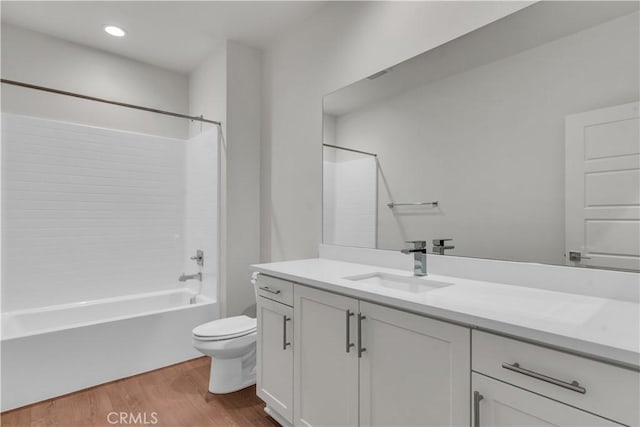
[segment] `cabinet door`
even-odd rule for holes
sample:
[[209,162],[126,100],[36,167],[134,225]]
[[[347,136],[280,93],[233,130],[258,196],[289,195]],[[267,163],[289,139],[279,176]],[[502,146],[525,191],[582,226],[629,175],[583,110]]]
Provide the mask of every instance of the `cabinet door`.
[[367,426],[468,426],[470,421],[469,395],[470,379],[470,329],[365,302],[360,302],[360,311],[365,317],[361,325],[363,353],[360,362],[360,425]]
[[270,407],[291,423],[293,417],[293,327],[292,323],[293,309],[283,304],[269,300],[263,297],[259,297],[257,307],[258,334],[257,347],[257,395]]
[[354,426],[358,424],[358,360],[355,342],[355,326],[358,304],[358,300],[321,291],[303,286],[296,285],[294,289],[294,313],[296,350],[294,356],[294,425],[309,426]]
[[619,426],[619,424],[561,403],[473,372],[472,379],[472,405],[474,409],[473,427],[481,427],[560,426],[590,427],[603,426]]

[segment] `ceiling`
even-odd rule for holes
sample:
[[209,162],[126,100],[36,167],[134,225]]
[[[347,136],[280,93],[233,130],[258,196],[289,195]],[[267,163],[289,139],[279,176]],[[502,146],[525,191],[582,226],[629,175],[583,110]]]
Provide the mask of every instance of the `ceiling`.
[[[2,0],[1,5],[2,23],[18,26],[73,42],[110,52],[183,73],[190,72],[212,51],[220,46],[226,40],[233,40],[259,48],[264,47],[289,29],[298,25],[325,5],[326,1],[10,1]],[[125,38],[118,38],[107,35],[102,28],[108,24],[120,26],[128,32]]]
[[627,14],[634,13],[640,9],[640,3],[633,1],[542,1],[534,4],[502,19],[457,39],[396,65],[382,73],[376,74],[330,94],[324,97],[324,113],[339,116],[433,82],[518,53],[583,30]]

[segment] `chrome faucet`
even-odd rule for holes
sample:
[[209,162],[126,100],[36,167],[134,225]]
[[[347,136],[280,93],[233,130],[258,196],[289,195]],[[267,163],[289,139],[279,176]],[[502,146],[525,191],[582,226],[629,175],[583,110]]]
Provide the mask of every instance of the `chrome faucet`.
[[408,249],[402,249],[401,252],[406,254],[414,253],[414,276],[423,276],[427,275],[427,260],[426,256],[427,252],[426,245],[426,241],[420,240],[418,241],[407,241],[406,243],[412,244],[414,248]]
[[188,275],[184,274],[184,273],[180,276],[178,280],[181,282],[186,282],[187,280],[191,280],[196,279],[202,282],[202,274],[200,271],[199,273]]

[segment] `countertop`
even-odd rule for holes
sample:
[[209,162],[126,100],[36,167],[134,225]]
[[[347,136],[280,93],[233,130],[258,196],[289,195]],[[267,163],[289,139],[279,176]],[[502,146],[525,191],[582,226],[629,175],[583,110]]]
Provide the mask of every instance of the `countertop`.
[[448,283],[452,285],[420,293],[415,293],[349,280],[345,277],[381,272],[400,276],[411,277],[411,272],[361,264],[317,258],[311,259],[253,265],[252,269],[261,273],[336,293],[428,316],[560,348],[636,369],[640,369],[640,312],[638,303],[510,285],[431,274],[421,279]]

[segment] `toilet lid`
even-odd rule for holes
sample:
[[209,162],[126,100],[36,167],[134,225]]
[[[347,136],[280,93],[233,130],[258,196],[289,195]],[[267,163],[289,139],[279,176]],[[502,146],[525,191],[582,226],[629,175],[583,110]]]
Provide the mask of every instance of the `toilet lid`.
[[243,315],[241,316],[231,317],[217,320],[200,325],[194,328],[192,332],[194,336],[204,338],[232,338],[245,335],[256,330],[257,320]]

